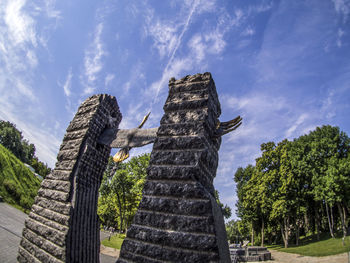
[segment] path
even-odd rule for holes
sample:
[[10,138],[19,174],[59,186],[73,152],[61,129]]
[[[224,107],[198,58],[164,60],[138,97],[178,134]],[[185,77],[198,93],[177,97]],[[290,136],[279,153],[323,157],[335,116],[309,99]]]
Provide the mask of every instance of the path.
[[[15,263],[18,251],[18,247],[21,237],[25,219],[26,219],[27,215],[21,211],[5,203],[0,202],[0,255],[1,263]],[[348,263],[348,254],[346,253],[332,256],[322,257],[311,257],[271,250],[270,251],[274,260],[264,262],[277,263]],[[119,250],[101,246],[100,263],[115,263],[117,258],[119,255]],[[107,237],[109,233],[101,233],[101,240]]]
[[[17,259],[18,248],[21,238],[22,234],[22,230],[24,226],[24,222],[27,217],[27,215],[21,211],[5,203],[0,202],[0,263],[17,263],[16,257]],[[100,263],[115,263],[118,255],[116,252],[112,253],[107,249],[104,254],[100,253]],[[103,252],[102,246],[100,251]],[[101,233],[102,238],[105,237]]]
[[21,211],[5,203],[0,202],[0,258],[2,263],[8,263],[17,262],[16,259],[18,251],[18,247],[20,242],[21,237],[25,219],[26,219],[27,215]]

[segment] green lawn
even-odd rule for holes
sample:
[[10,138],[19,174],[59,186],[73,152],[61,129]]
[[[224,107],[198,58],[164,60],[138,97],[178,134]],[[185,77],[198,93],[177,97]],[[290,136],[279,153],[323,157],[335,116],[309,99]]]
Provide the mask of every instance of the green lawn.
[[342,245],[342,238],[326,238],[320,241],[311,242],[301,245],[297,247],[292,245],[288,248],[284,248],[284,246],[274,245],[276,246],[268,246],[269,249],[271,249],[285,252],[298,254],[306,256],[313,256],[318,257],[334,255],[344,253],[350,251],[350,236],[345,237],[345,246]]
[[120,250],[122,244],[125,238],[125,234],[115,234],[117,235],[113,235],[110,239],[109,241],[109,238],[104,239],[101,243],[105,246],[115,248]]

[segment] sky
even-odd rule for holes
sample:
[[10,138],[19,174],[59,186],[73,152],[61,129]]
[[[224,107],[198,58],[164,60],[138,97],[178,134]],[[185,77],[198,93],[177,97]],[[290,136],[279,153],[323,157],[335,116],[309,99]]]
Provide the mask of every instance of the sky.
[[[243,125],[236,131],[224,136],[219,154],[219,165],[214,185],[219,192],[221,201],[231,207],[234,219],[236,197],[233,177],[237,168],[253,164],[260,153],[260,144],[271,141],[278,142],[286,138],[292,140],[322,125],[333,125],[350,135],[350,0],[306,0],[302,1],[276,0],[175,0],[163,1],[115,0],[85,1],[49,0],[0,0],[0,119],[12,122],[36,148],[36,155],[53,169],[59,148],[67,127],[82,102],[91,95],[105,93],[116,96],[123,118],[120,128],[135,128],[149,111],[153,112],[144,128],[157,127],[163,114],[163,108],[168,92],[168,81],[171,77],[180,78],[198,73],[211,72],[216,85],[222,110],[221,122],[242,115]],[[151,151],[152,145],[132,150],[132,156]]]

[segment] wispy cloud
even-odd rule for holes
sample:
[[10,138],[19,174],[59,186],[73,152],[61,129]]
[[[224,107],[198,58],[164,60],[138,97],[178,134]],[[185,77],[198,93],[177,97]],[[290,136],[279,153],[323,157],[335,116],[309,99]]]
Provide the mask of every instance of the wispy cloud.
[[[224,50],[226,46],[225,36],[233,26],[238,26],[243,15],[242,11],[237,9],[232,16],[225,9],[215,10],[216,1],[195,1],[185,1],[185,6],[186,14],[182,13],[182,21],[172,25],[171,22],[158,20],[153,24],[154,19],[152,11],[149,20],[151,24],[149,28],[156,28],[156,31],[148,30],[149,34],[153,37],[155,45],[158,48],[160,55],[168,57],[160,79],[152,83],[147,92],[154,97],[152,105],[156,103],[161,91],[166,85],[170,77],[178,77],[182,72],[191,70],[196,66],[200,71],[206,67],[206,63],[203,63],[208,55],[220,55]],[[184,43],[184,37],[190,26],[193,20],[201,14],[207,12],[218,12],[218,18],[215,28],[208,29],[206,32],[194,34],[187,43]],[[181,45],[189,47],[189,52],[177,57],[177,51]],[[153,35],[152,32],[162,32]]]
[[[163,27],[166,29],[167,33],[163,39],[170,39],[171,45],[171,49],[168,49],[168,56],[169,58],[163,71],[162,76],[159,80],[151,84],[150,92],[155,94],[151,107],[157,101],[159,93],[161,88],[165,86],[169,78],[173,74],[178,72],[172,72],[174,59],[177,51],[182,42],[183,37],[189,26],[191,22],[192,17],[194,14],[200,2],[199,0],[193,0],[190,8],[186,17],[184,17],[184,21],[181,28],[180,32],[175,36],[168,37],[171,33],[177,30],[173,29],[169,30],[167,24],[169,23],[166,21],[161,24],[157,25],[157,27],[161,32]],[[151,36],[155,39],[155,43],[159,43],[159,34],[153,35]],[[163,49],[161,46],[160,53]]]
[[350,1],[348,0],[332,0],[335,9],[337,13],[343,16],[343,22],[345,23],[347,20],[350,13]]
[[47,17],[56,19],[57,20],[62,19],[61,12],[55,8],[56,2],[56,0],[44,0],[45,5],[45,9],[47,16]]
[[336,41],[337,45],[339,48],[342,47],[342,38],[345,33],[345,31],[340,28],[339,27],[337,34],[337,39]]
[[262,3],[255,5],[249,6],[248,11],[248,13],[249,15],[253,13],[253,14],[258,13],[262,13],[270,10],[273,6],[273,1],[262,1]]
[[6,24],[8,28],[9,38],[13,41],[14,45],[20,45],[26,43],[30,43],[34,46],[38,45],[37,44],[35,28],[35,23],[33,18],[22,11],[23,7],[25,6],[26,2],[25,0],[14,0],[12,1],[8,1],[5,10],[5,14],[4,19]]
[[188,43],[189,49],[190,47],[192,54],[189,56],[195,58],[197,64],[202,62],[209,55],[213,55],[217,56],[223,53],[227,45],[225,38],[225,36],[232,28],[240,26],[243,13],[240,9],[236,9],[232,17],[226,10],[221,10],[218,17],[218,21],[215,28],[199,33],[195,34]]
[[[176,34],[179,26],[175,23],[169,21],[169,24],[165,24],[158,20],[156,23],[152,24],[148,27],[146,27],[146,30],[148,30],[148,34],[152,36],[154,40],[154,44],[153,45],[158,51],[161,58],[165,56],[167,56],[171,55],[171,54],[174,49],[177,42],[177,34]],[[152,21],[151,17],[149,20]]]
[[110,73],[109,72],[105,78],[105,86],[109,86],[115,78],[115,75]]
[[[288,27],[291,23],[281,23],[280,15],[290,8],[289,1],[281,1],[280,9],[273,13],[269,23],[265,29],[263,41],[259,51],[252,65],[252,77],[251,89],[247,89],[243,95],[222,94],[220,98],[223,112],[235,112],[243,117],[243,124],[239,129],[231,134],[224,136],[221,153],[218,175],[223,175],[215,180],[216,184],[225,191],[226,184],[230,184],[234,173],[239,166],[245,166],[249,164],[254,164],[255,160],[260,154],[260,143],[271,141],[278,142],[285,138],[291,140],[309,132],[319,126],[326,124],[334,125],[338,110],[343,108],[348,97],[349,86],[348,82],[350,74],[345,70],[331,72],[335,75],[326,83],[319,80],[322,72],[329,72],[329,67],[323,69],[324,58],[322,43],[334,33],[334,24],[326,22],[335,18],[326,15],[319,10],[316,2],[310,2],[308,12],[301,17],[291,17],[294,27]],[[259,8],[254,11],[262,11],[268,8]],[[338,35],[344,33],[335,31]],[[322,89],[322,93],[315,91]],[[305,23],[310,26],[305,28]]]
[[297,129],[299,127],[306,121],[308,117],[309,117],[307,113],[304,113],[300,115],[292,126],[286,131],[285,136],[286,138],[290,138],[294,133]]
[[240,34],[243,36],[251,36],[255,34],[255,30],[250,26],[249,26]]
[[[44,1],[42,4],[48,3],[47,8],[41,8],[25,0],[9,0],[0,2],[0,110],[0,118],[15,123],[18,128],[23,131],[24,137],[36,145],[36,153],[40,159],[48,163],[52,166],[54,163],[59,144],[54,132],[49,132],[47,127],[39,127],[33,123],[33,119],[41,119],[40,104],[37,98],[36,90],[31,86],[33,85],[34,73],[40,63],[38,54],[43,47],[42,39],[52,32],[51,21],[57,19],[59,12],[55,10],[54,5],[55,1]],[[37,17],[40,15],[46,26],[44,31],[37,23]]]
[[71,95],[71,83],[73,75],[72,70],[72,68],[70,68],[66,78],[66,80],[63,86],[64,94],[68,97],[72,96]]
[[85,51],[84,64],[84,68],[83,85],[85,86],[84,93],[85,95],[94,92],[95,88],[94,86],[96,83],[97,78],[103,67],[103,63],[102,58],[108,53],[104,50],[104,46],[101,38],[103,29],[103,23],[101,22],[96,26],[95,31],[93,36],[93,40]]

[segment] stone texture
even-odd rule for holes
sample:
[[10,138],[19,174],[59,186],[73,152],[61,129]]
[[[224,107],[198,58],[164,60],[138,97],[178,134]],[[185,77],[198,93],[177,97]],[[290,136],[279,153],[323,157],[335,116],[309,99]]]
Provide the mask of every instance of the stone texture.
[[110,153],[110,147],[96,143],[98,138],[106,128],[117,128],[121,119],[121,115],[115,98],[108,95],[96,95],[89,98],[81,104],[76,115],[69,125],[58,154],[56,166],[52,173],[45,178],[42,183],[28,219],[26,220],[19,249],[18,262],[99,262],[99,225],[96,211],[97,207],[98,190]]
[[[123,244],[118,262],[230,262],[228,247],[222,214],[214,198],[213,180],[216,174],[218,155],[221,139],[213,137],[220,113],[220,106],[214,82],[209,72],[186,77],[179,80],[171,79],[169,83],[169,95],[164,106],[165,116],[161,119],[153,149],[142,199],[132,225]],[[97,207],[98,190],[110,153],[110,147],[98,143],[98,139],[105,130],[118,128],[121,117],[117,103],[114,97],[107,95],[95,95],[83,102],[68,127],[58,154],[55,169],[42,183],[28,219],[26,220],[18,253],[18,262],[99,262],[99,225],[96,211]]]
[[223,218],[214,196],[213,180],[215,176],[218,163],[218,155],[221,139],[213,137],[220,112],[220,106],[214,82],[209,72],[186,77],[180,80],[170,79],[169,84],[169,94],[164,107],[165,112],[161,120],[152,152],[142,199],[126,238],[122,246],[120,256],[117,262],[150,262],[230,262],[230,258]]

